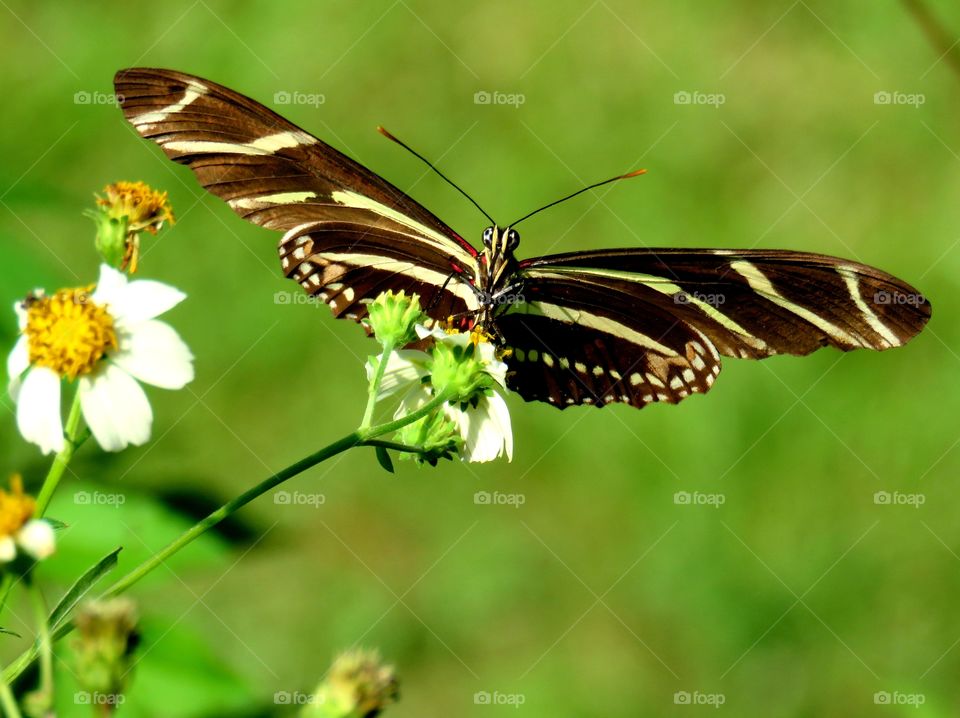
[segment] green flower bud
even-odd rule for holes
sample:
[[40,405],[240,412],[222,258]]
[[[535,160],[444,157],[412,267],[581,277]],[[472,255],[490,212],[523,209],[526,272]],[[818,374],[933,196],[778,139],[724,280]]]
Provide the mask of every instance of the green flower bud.
[[96,225],[96,232],[95,245],[98,252],[106,264],[114,268],[120,268],[123,263],[128,241],[128,221],[126,217],[111,217],[105,212],[95,212],[91,211],[86,214],[93,219]]
[[134,602],[125,598],[116,598],[112,600],[91,602],[80,608],[75,619],[78,635],[73,644],[77,677],[81,687],[101,704],[115,706],[121,702],[118,698],[124,691],[133,662],[133,653],[138,641],[136,626],[138,617]]
[[400,443],[424,449],[423,453],[414,453],[404,452],[399,455],[404,459],[414,459],[418,464],[427,463],[434,467],[440,459],[450,459],[458,453],[463,444],[458,428],[440,410],[401,428],[397,433],[396,438]]
[[338,656],[325,679],[317,689],[312,699],[301,712],[301,718],[374,718],[388,705],[395,702],[398,697],[398,687],[393,666],[383,665],[376,651],[352,650]]
[[494,385],[494,379],[487,371],[484,361],[478,355],[475,342],[469,341],[465,345],[437,342],[432,349],[432,359],[430,382],[438,393],[448,393],[452,395],[451,401],[467,402]]
[[389,291],[380,294],[368,307],[369,316],[368,321],[378,342],[383,346],[402,347],[417,339],[415,327],[427,319],[421,308],[419,294],[406,295],[402,290],[397,293]]

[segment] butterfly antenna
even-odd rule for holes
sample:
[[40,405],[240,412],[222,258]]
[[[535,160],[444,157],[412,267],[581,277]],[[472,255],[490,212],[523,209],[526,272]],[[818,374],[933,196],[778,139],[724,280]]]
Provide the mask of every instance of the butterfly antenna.
[[647,169],[641,169],[626,174],[620,175],[592,184],[562,198],[552,202],[533,211],[506,226],[514,227],[521,222],[535,215],[540,212],[573,198],[589,190],[620,180],[635,177],[646,173]]
[[470,201],[494,226],[498,223],[468,194],[460,187],[444,174],[432,163],[422,155],[403,142],[381,126],[377,126],[377,131],[386,138],[398,144],[423,162],[440,177]]

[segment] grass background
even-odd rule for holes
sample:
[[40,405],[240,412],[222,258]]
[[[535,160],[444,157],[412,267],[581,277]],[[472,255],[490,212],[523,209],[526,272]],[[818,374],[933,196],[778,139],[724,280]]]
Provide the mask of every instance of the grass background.
[[[275,304],[274,294],[298,289],[279,277],[274,234],[244,223],[124,124],[118,110],[92,93],[110,93],[113,72],[130,65],[171,67],[205,76],[259,99],[399,185],[467,237],[478,241],[484,219],[450,188],[372,130],[380,123],[435,160],[498,218],[512,219],[587,182],[642,166],[651,172],[542,214],[525,225],[520,256],[607,246],[691,246],[792,248],[858,258],[916,283],[935,305],[929,328],[906,348],[881,354],[824,352],[757,363],[729,360],[714,390],[676,406],[557,410],[510,399],[517,446],[514,462],[382,473],[370,452],[354,452],[293,481],[286,489],[324,498],[321,506],[275,504],[268,496],[134,591],[145,617],[145,645],[123,716],[290,715],[273,693],[310,691],[337,650],[357,643],[380,647],[403,676],[403,699],[391,715],[660,716],[714,710],[675,703],[677,692],[724,702],[719,712],[740,716],[875,715],[948,716],[958,713],[960,526],[957,521],[960,230],[958,80],[900,4],[845,6],[818,0],[753,3],[508,2],[459,5],[417,0],[360,3],[294,2],[34,3],[6,0],[0,6],[4,110],[0,170],[0,302],[8,306],[35,286],[56,288],[95,280],[91,224],[79,214],[107,182],[137,178],[169,191],[179,222],[146,245],[142,273],[185,289],[190,298],[168,316],[197,354],[197,379],[182,392],[150,391],[157,420],[152,443],[111,457],[84,449],[54,511],[70,524],[59,557],[42,567],[51,597],[90,561],[123,543],[122,569],[158,548],[197,515],[351,428],[363,410],[363,360],[372,347],[357,328],[311,306]],[[0,407],[0,472],[20,471],[35,486],[48,464],[16,435],[9,400]],[[62,715],[86,715],[72,699],[69,653],[57,662]],[[923,494],[922,507],[876,505],[876,491]],[[522,495],[522,507],[476,505],[477,490]],[[722,507],[677,505],[677,491],[723,494]],[[477,91],[521,93],[520,107],[474,104]],[[282,91],[324,95],[323,104],[278,106],[272,98]],[[722,106],[675,104],[677,92],[723,93]],[[875,92],[923,94],[922,106],[875,104]],[[78,490],[123,496],[123,507],[79,503]],[[477,705],[482,691],[522,699],[523,707]],[[30,637],[29,613],[16,603],[5,622]],[[14,342],[13,312],[0,314],[3,346]],[[876,692],[916,702],[923,706],[876,705]],[[939,8],[946,25],[960,29],[960,10]],[[1,655],[15,655],[25,644],[6,636]]]

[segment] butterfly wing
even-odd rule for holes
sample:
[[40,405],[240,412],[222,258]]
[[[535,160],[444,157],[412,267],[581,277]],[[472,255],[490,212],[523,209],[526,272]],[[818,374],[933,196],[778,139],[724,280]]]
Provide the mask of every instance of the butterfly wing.
[[190,168],[205,188],[225,201],[240,217],[267,228],[285,232],[278,248],[286,275],[299,281],[308,292],[330,303],[336,315],[359,319],[366,313],[363,304],[382,290],[403,288],[418,291],[437,318],[474,308],[472,293],[464,283],[477,275],[477,251],[431,213],[393,185],[259,103],[208,80],[169,70],[135,68],[118,71],[114,85],[125,117],[140,135],[157,143],[169,158]]
[[633,249],[570,253],[521,261],[518,275],[523,281],[523,300],[511,305],[496,321],[515,356],[510,386],[526,398],[544,400],[561,407],[570,404],[624,402],[638,407],[654,401],[676,402],[693,393],[705,393],[720,370],[720,355],[756,359],[778,354],[805,355],[823,346],[881,350],[902,345],[919,332],[931,315],[930,305],[917,289],[874,267],[822,255],[788,251],[724,250]]

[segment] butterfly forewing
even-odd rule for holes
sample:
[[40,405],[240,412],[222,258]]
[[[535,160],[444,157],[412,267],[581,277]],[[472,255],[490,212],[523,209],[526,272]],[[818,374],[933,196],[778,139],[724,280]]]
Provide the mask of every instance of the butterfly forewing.
[[805,355],[827,344],[845,350],[860,348],[881,350],[902,345],[919,332],[930,316],[930,304],[915,288],[886,273],[866,265],[817,254],[770,250],[727,250],[629,249],[563,254],[521,262],[522,273],[534,281],[546,276],[630,294],[655,304],[706,334],[723,355],[746,358],[761,358],[776,354]]
[[[439,289],[450,275],[473,277],[477,273],[476,250],[437,218],[393,185],[257,102],[207,80],[168,70],[132,69],[118,72],[114,84],[125,116],[141,135],[157,143],[170,158],[191,168],[203,186],[222,199],[241,217],[267,228],[286,232],[279,248],[285,272],[317,296],[327,295],[337,315],[361,318],[365,312],[359,305],[374,298],[382,288],[414,287],[431,290],[429,301],[438,309],[468,309],[455,293]],[[309,235],[309,248],[292,244]]]

